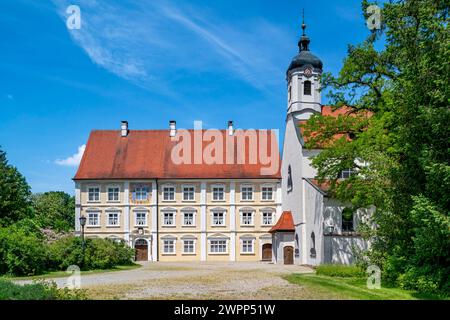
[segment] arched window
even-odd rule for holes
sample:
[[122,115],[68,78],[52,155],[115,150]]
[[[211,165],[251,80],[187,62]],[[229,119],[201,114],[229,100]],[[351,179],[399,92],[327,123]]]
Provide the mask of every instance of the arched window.
[[304,84],[304,95],[311,95],[311,81],[305,81]]
[[291,192],[293,189],[293,183],[292,178],[291,167],[289,164],[288,168],[288,172],[287,187],[288,192]]
[[316,258],[316,254],[315,241],[315,234],[313,231],[311,234],[311,242],[310,257],[312,258]]

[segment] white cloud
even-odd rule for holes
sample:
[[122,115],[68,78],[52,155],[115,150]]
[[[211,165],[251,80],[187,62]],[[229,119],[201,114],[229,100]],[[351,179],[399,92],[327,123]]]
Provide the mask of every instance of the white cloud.
[[[251,21],[226,21],[213,11],[185,3],[174,5],[169,1],[156,0],[131,2],[126,5],[120,3],[80,0],[79,4],[81,11],[81,30],[68,30],[74,42],[82,48],[93,62],[104,69],[141,87],[164,94],[174,94],[173,81],[179,81],[192,75],[197,76],[207,73],[226,74],[237,78],[260,90],[271,91],[270,87],[283,81],[279,74],[283,72],[278,66],[286,64],[286,52],[292,52],[292,42],[285,30],[262,19],[251,18]],[[65,10],[70,3],[68,0],[54,0],[61,18],[65,21],[67,17]]]
[[77,166],[79,165],[85,150],[86,146],[85,144],[82,145],[78,147],[78,152],[71,156],[67,158],[63,159],[59,159],[55,160],[55,163],[62,166]]

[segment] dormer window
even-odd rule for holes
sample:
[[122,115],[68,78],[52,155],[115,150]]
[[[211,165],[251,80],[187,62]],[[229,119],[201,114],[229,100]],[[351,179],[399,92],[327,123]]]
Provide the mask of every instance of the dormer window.
[[350,178],[350,176],[354,174],[354,170],[350,168],[351,169],[346,169],[342,170],[339,176],[339,179],[345,179]]
[[305,81],[304,84],[304,95],[311,95],[312,90],[312,86],[311,81]]

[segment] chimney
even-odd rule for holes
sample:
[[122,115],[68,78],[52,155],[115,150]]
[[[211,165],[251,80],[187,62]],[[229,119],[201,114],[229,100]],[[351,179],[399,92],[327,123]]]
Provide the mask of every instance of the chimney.
[[128,121],[121,121],[121,136],[123,137],[127,137],[128,133],[129,133],[128,126]]
[[232,136],[234,133],[233,121],[228,121],[228,135]]
[[172,120],[169,122],[170,136],[171,137],[175,137],[176,133],[176,121]]

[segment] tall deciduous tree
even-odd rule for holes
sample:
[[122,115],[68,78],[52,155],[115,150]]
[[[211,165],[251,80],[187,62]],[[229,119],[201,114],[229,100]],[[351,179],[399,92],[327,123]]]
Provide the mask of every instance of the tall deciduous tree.
[[35,220],[43,227],[47,227],[59,231],[69,231],[74,229],[75,204],[74,197],[64,192],[59,191],[59,192],[52,191],[33,195],[32,201],[35,214]]
[[8,163],[6,153],[0,149],[0,226],[7,226],[17,221],[31,216],[30,198],[31,194],[30,188],[25,179],[17,169]]
[[[340,199],[352,202],[354,206],[361,207],[375,205],[377,209],[373,217],[378,227],[374,230],[366,229],[365,235],[371,239],[372,246],[367,258],[384,269],[384,279],[408,288],[426,291],[450,291],[450,220],[448,215],[450,206],[450,146],[449,142],[450,104],[450,5],[448,1],[438,0],[398,0],[383,4],[382,12],[382,28],[374,32],[360,45],[350,46],[342,69],[337,77],[325,73],[323,84],[330,89],[330,98],[337,108],[347,105],[352,107],[352,112],[335,119],[318,115],[312,117],[305,126],[305,134],[310,135],[309,148],[318,143],[328,146],[312,163],[318,168],[318,175],[321,180],[331,180],[331,193]],[[347,167],[359,172],[345,181],[337,182],[338,173]],[[363,13],[368,8],[370,2],[362,1]],[[343,137],[335,140],[338,134]]]

